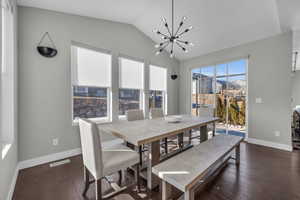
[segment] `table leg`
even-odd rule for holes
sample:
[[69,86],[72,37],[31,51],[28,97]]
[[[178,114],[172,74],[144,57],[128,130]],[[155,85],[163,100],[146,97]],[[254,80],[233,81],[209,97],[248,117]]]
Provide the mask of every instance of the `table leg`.
[[167,200],[171,197],[172,191],[172,186],[165,181],[162,181],[162,200]]
[[236,147],[236,151],[235,149],[236,153],[236,165],[239,166],[240,164],[240,145],[239,143]]
[[195,198],[194,190],[191,189],[191,190],[186,191],[184,194],[184,200],[194,200]]
[[201,143],[207,140],[208,140],[208,136],[207,125],[203,126],[201,126],[200,129],[200,139]]
[[160,161],[160,141],[156,141],[149,144],[148,151],[147,168],[147,183],[148,189],[152,190],[153,189],[157,186],[158,186],[160,181],[158,177],[152,173],[152,167],[159,163]]

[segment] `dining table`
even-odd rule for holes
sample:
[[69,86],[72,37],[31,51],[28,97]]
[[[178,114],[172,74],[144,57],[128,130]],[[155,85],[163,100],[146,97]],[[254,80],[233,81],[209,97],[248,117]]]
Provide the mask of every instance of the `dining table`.
[[[154,188],[159,185],[160,180],[157,176],[152,173],[152,167],[162,162],[160,141],[163,139],[178,135],[183,135],[183,133],[190,132],[196,129],[200,129],[200,138],[201,142],[208,140],[208,130],[207,126],[210,124],[214,124],[220,119],[216,117],[205,117],[189,115],[180,115],[180,121],[172,122],[168,121],[166,117],[153,119],[148,119],[133,121],[119,120],[111,123],[99,125],[99,129],[109,132],[115,136],[122,139],[127,143],[131,144],[137,147],[141,146],[146,145],[148,150],[146,162],[146,174],[147,186],[150,190]],[[191,147],[192,145],[188,146]]]

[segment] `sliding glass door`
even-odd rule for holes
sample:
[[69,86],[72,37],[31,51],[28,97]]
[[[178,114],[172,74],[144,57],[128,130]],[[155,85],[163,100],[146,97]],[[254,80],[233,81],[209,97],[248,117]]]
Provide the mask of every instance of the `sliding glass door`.
[[214,109],[215,116],[219,117],[220,121],[216,125],[216,134],[225,134],[245,136],[246,132],[246,122],[247,88],[246,74],[247,64],[247,60],[238,60],[232,62],[199,68],[192,70],[192,114],[196,116],[201,116],[201,107],[210,107]]

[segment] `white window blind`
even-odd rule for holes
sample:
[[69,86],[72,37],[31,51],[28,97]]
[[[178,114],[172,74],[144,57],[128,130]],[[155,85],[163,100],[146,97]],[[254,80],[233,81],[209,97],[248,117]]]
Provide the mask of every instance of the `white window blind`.
[[73,74],[73,84],[76,85],[83,86],[106,87],[110,87],[111,85],[111,56],[110,54],[102,53],[97,51],[91,50],[84,48],[79,47],[75,47],[75,58],[76,56],[75,64],[76,62],[75,67]]
[[150,65],[150,86],[149,84],[150,90],[166,91],[167,87],[167,69],[161,67]]
[[120,70],[119,74],[120,82],[120,88],[135,89],[143,89],[144,87],[144,63],[127,59],[125,58],[120,58]]

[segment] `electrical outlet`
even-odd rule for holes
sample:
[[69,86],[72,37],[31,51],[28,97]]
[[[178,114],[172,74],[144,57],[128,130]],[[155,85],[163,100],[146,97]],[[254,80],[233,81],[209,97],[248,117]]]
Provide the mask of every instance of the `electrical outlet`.
[[280,135],[280,131],[276,131],[274,132],[276,137],[279,137]]
[[59,143],[59,139],[57,138],[53,139],[52,142],[53,146],[57,146]]
[[256,101],[257,104],[261,104],[262,102],[262,98],[258,97],[257,97],[255,101]]

